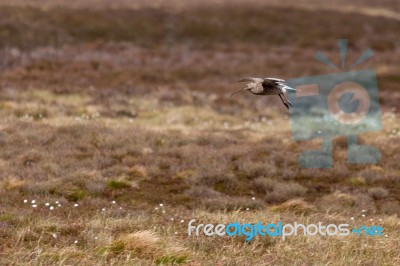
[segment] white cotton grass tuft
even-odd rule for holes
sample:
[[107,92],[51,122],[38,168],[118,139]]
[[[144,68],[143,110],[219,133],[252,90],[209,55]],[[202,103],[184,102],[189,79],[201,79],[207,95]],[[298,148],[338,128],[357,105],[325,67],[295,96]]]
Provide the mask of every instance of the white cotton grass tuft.
[[52,235],[53,238],[57,239],[57,236],[54,232]]
[[255,200],[257,198],[253,197],[252,196],[252,200]]
[[22,202],[27,203],[29,201],[26,199]]
[[78,242],[78,240],[76,240],[75,239],[74,244],[77,244]]
[[112,204],[116,204],[116,201],[112,201]]
[[158,205],[161,207],[163,207],[163,203],[162,203]]
[[35,204],[33,204],[32,207],[35,208],[38,206]]
[[36,203],[36,200],[32,200],[31,203],[34,204]]
[[78,207],[80,205],[76,203],[75,202],[74,207]]
[[51,204],[47,202],[46,204],[45,202],[45,206],[49,206]]
[[55,208],[52,206],[51,205],[49,209],[52,210]]

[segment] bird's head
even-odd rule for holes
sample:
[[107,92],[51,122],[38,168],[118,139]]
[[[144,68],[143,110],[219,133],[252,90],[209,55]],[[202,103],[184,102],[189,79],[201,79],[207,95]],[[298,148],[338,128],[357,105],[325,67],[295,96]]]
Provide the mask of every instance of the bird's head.
[[235,94],[241,91],[250,90],[253,88],[255,83],[259,83],[263,81],[264,80],[260,78],[246,77],[248,78],[243,78],[238,81],[239,82],[245,82],[247,83],[246,87],[243,88],[238,90],[231,94],[231,97]]

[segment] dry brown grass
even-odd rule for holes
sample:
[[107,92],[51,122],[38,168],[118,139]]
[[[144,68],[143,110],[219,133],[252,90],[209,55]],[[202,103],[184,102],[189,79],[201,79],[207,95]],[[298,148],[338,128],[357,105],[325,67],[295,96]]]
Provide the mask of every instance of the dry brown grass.
[[[57,264],[116,265],[188,264],[193,265],[292,265],[295,260],[298,264],[369,265],[400,265],[398,249],[400,204],[400,150],[397,144],[400,137],[398,58],[400,44],[396,34],[400,29],[396,13],[399,7],[397,1],[354,1],[350,7],[340,0],[315,6],[315,0],[281,3],[277,1],[260,2],[197,1],[167,8],[164,2],[147,3],[118,0],[107,10],[110,1],[83,2],[37,1],[28,4],[24,1],[0,2],[0,89],[0,192],[0,264],[51,265]],[[301,151],[319,148],[319,141],[295,142],[291,137],[289,118],[278,98],[244,95],[234,98],[227,97],[236,87],[236,80],[245,75],[291,77],[322,74],[330,71],[313,60],[316,50],[324,51],[335,63],[339,60],[336,38],[349,37],[348,61],[353,61],[369,46],[375,50],[375,58],[365,63],[364,67],[377,69],[382,109],[383,130],[379,132],[362,135],[362,142],[379,147],[383,160],[377,165],[346,165],[346,141],[343,137],[335,139],[333,155],[335,164],[332,169],[301,169],[297,163]],[[250,242],[234,237],[187,237],[187,222],[192,219],[206,223],[276,221],[312,223],[348,223],[352,226],[380,224],[388,237],[294,237],[287,240],[257,237]]]

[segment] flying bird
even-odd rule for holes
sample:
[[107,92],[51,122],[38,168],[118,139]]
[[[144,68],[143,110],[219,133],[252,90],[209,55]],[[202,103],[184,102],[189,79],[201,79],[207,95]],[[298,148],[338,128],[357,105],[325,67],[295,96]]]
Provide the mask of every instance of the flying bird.
[[278,95],[288,110],[290,105],[292,107],[292,103],[288,99],[284,93],[290,92],[294,92],[298,90],[287,86],[286,81],[282,79],[272,78],[257,78],[249,77],[239,80],[239,82],[247,82],[245,87],[238,90],[230,95],[232,96],[238,92],[248,90],[252,93],[256,95]]

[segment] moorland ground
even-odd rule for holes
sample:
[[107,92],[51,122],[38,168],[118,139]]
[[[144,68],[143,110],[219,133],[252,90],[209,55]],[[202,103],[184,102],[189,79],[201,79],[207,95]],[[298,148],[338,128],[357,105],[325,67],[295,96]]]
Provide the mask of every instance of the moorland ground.
[[[70,1],[0,1],[0,127],[0,179],[1,183],[0,228],[0,263],[5,264],[136,264],[247,265],[274,264],[399,265],[400,186],[399,145],[400,132],[399,99],[400,18],[398,1],[355,1],[350,5],[343,1],[325,3],[309,0],[300,2],[264,1],[196,1],[187,4],[177,1],[147,3],[119,1]],[[231,98],[230,93],[239,88],[236,80],[244,76],[273,76],[288,78],[331,73],[330,69],[313,59],[317,50],[323,51],[335,64],[341,62],[336,41],[340,38],[349,38],[348,61],[353,63],[364,50],[372,48],[375,56],[355,69],[373,69],[377,72],[383,127],[381,131],[360,135],[361,142],[378,147],[382,154],[381,163],[374,165],[346,164],[347,139],[338,136],[333,143],[334,168],[328,169],[301,169],[297,158],[302,151],[319,148],[319,140],[297,142],[292,139],[288,113],[277,97],[257,97],[244,93]],[[378,224],[385,229],[385,237],[294,237],[284,241],[278,238],[258,237],[249,242],[240,237],[187,237],[187,222],[192,219],[205,223],[258,222],[349,223],[351,227]]]

